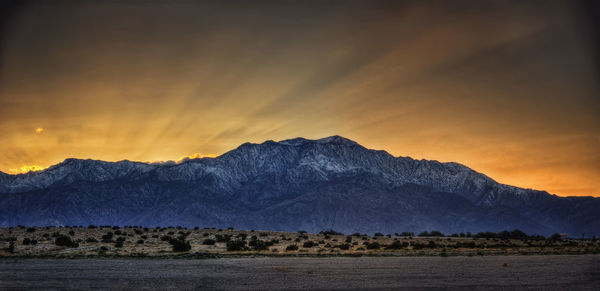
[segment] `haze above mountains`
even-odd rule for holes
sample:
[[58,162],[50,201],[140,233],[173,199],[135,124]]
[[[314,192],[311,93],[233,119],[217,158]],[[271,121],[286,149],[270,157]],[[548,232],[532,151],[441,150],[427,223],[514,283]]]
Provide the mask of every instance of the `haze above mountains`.
[[91,160],[68,159],[43,171],[14,175],[0,173],[0,226],[29,225],[116,225],[230,227],[251,229],[296,231],[301,229],[313,232],[332,229],[346,233],[361,232],[365,233],[439,230],[446,233],[511,230],[517,228],[531,234],[567,233],[571,236],[600,235],[600,198],[586,197],[559,197],[545,192],[504,185],[463,165],[393,156],[384,151],[367,149],[353,141],[339,136],[314,140],[298,138],[278,142],[268,141],[261,144],[246,143],[216,158],[193,159],[177,164],[148,164],[128,161],[110,162]]

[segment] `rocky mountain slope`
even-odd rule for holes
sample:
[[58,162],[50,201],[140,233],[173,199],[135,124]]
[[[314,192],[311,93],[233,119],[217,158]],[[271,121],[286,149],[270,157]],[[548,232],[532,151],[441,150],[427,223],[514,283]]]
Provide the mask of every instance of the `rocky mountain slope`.
[[573,236],[600,234],[600,199],[588,197],[560,197],[541,191],[523,189],[501,184],[460,164],[395,157],[384,151],[371,150],[343,137],[334,136],[316,140],[298,138],[279,142],[267,141],[261,144],[247,143],[216,158],[193,159],[179,164],[149,164],[126,161],[114,162],[68,159],[43,171],[17,175],[0,174],[0,226],[25,225],[116,225],[230,227],[245,229],[296,230],[318,231],[331,228],[344,232],[389,233],[406,231],[439,230],[443,232],[492,231],[518,228],[532,234],[568,233]]

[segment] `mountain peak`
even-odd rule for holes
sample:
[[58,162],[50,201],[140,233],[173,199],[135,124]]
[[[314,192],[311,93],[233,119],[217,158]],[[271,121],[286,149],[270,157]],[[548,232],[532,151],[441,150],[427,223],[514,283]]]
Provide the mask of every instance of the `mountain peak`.
[[312,140],[299,137],[297,138],[285,140],[278,142],[281,144],[296,146],[301,145],[307,143],[330,144],[336,144],[350,146],[354,146],[359,144],[356,142],[344,137],[338,135],[334,135],[328,137]]
[[349,139],[338,135],[334,135],[317,140],[318,143],[330,143],[343,145],[350,146],[358,145],[359,144],[354,141]]

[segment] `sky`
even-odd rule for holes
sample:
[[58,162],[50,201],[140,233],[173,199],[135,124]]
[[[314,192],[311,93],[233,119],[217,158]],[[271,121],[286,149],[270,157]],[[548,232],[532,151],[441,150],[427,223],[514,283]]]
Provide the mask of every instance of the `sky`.
[[301,137],[316,139],[332,135],[345,136],[369,148],[387,150],[391,155],[461,163],[502,183],[559,194],[600,196],[600,57],[597,1],[270,1],[7,1],[2,4],[0,35],[0,172],[13,173],[44,168],[72,157],[109,160],[167,161],[189,156],[216,156],[245,143]]

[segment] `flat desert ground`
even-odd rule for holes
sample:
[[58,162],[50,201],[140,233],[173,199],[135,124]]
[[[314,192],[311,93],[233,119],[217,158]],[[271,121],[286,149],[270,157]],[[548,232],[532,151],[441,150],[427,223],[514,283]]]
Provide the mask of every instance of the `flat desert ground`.
[[450,288],[455,289],[489,289],[600,290],[600,255],[535,255],[531,256],[382,257],[337,257],[315,258],[285,257],[263,257],[200,259],[66,259],[8,258],[0,260],[0,290],[39,289],[122,289],[126,290],[153,289],[223,289],[227,290],[304,289],[377,289],[381,290]]

